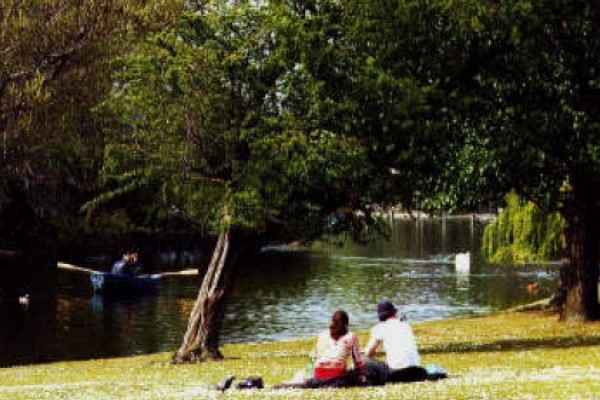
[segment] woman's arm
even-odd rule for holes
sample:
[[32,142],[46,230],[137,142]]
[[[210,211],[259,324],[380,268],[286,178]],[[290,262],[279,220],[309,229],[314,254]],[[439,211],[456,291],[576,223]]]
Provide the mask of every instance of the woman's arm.
[[310,355],[311,358],[315,361],[325,353],[327,344],[326,343],[326,337],[324,332],[319,332],[321,333],[317,335],[317,338],[315,346],[311,354]]
[[360,348],[358,340],[356,336],[357,335],[351,334],[351,343],[352,349],[351,349],[354,366],[355,369],[360,369],[363,367],[363,363],[362,358],[360,352]]

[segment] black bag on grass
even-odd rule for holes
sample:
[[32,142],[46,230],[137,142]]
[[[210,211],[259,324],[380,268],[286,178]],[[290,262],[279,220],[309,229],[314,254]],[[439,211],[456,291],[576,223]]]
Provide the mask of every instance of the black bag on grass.
[[263,389],[264,387],[263,379],[260,377],[250,377],[245,379],[244,379],[237,384],[236,387],[238,389]]

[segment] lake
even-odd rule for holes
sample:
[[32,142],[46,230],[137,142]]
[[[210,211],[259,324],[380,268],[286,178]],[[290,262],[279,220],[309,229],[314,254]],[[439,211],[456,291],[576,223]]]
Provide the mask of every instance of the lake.
[[[376,322],[376,303],[384,298],[390,299],[409,320],[414,322],[494,311],[548,297],[556,285],[558,266],[534,267],[500,267],[487,265],[478,252],[485,222],[470,218],[428,218],[394,220],[389,237],[364,246],[346,242],[342,244],[317,243],[309,251],[283,247],[265,250],[256,260],[250,260],[241,272],[228,307],[221,338],[222,343],[268,341],[315,335],[328,325],[329,318],[336,309],[347,310],[352,330],[367,329]],[[59,271],[56,301],[48,304],[23,306],[18,310],[0,310],[0,366],[74,359],[113,357],[175,350],[181,341],[199,286],[197,277],[168,277],[161,281],[159,295],[132,299],[109,299],[93,294],[86,274],[69,271]],[[471,251],[470,271],[457,271],[453,261],[455,253]],[[530,281],[538,283],[537,293],[528,293],[525,288]]]

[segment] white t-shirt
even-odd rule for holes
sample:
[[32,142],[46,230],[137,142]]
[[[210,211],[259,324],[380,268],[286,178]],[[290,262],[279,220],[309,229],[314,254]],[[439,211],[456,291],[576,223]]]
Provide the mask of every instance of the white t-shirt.
[[388,366],[392,369],[399,369],[414,366],[420,366],[420,359],[415,338],[409,324],[397,318],[391,318],[383,322],[380,322],[371,329],[371,334],[369,342],[366,348],[368,350],[377,346],[377,344],[382,344],[386,355],[386,359]]

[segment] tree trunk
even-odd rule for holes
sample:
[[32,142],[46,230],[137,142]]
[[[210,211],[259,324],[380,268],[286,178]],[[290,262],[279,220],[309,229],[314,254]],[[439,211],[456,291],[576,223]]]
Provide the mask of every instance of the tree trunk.
[[600,309],[598,301],[598,289],[600,246],[600,216],[594,186],[586,185],[576,181],[573,185],[573,200],[568,202],[562,212],[565,221],[562,264],[560,274],[560,282],[557,296],[558,302],[561,307],[561,320],[572,321],[588,321],[600,319]]
[[235,234],[228,229],[221,233],[216,244],[211,261],[205,275],[195,303],[188,322],[188,326],[181,345],[173,357],[173,363],[197,362],[207,360],[218,360],[224,358],[219,349],[219,335],[224,318],[226,301],[233,288],[234,280],[241,260],[250,255],[259,248],[256,241],[239,234]]

